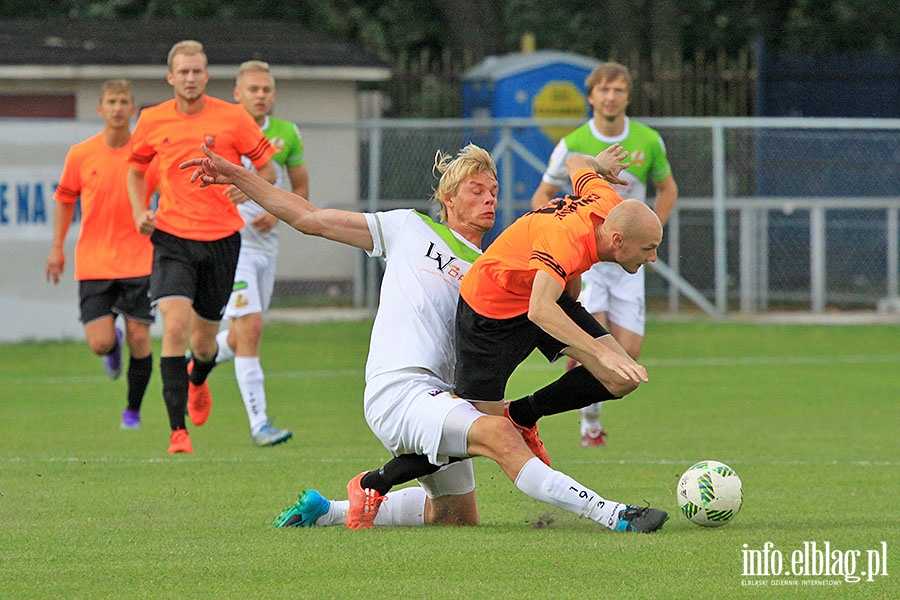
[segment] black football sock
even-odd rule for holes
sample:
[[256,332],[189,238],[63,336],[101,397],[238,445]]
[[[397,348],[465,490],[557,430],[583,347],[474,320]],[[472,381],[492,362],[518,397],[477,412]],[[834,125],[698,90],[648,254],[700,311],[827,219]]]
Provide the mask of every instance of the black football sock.
[[[388,493],[393,486],[408,482],[421,477],[429,475],[439,470],[440,466],[430,463],[427,456],[415,454],[406,454],[395,457],[386,463],[376,471],[369,471],[363,477],[360,483],[363,488],[376,490],[383,495]],[[464,458],[450,458],[450,462],[456,462]]]
[[186,429],[185,420],[185,414],[187,406],[188,386],[188,377],[186,367],[186,360],[184,356],[170,356],[160,358],[160,372],[162,383],[162,391],[170,423],[171,430]]
[[201,385],[206,381],[207,377],[211,371],[216,365],[215,357],[209,361],[204,361],[192,354],[193,367],[190,376],[190,382],[196,385]]
[[130,357],[127,375],[128,391],[127,395],[128,403],[128,409],[134,411],[140,411],[143,399],[151,377],[152,371],[152,354],[142,358]]
[[560,378],[526,397],[510,402],[509,409],[510,420],[522,427],[533,427],[540,417],[561,413],[586,407],[594,403],[617,398],[583,366],[579,366],[564,373]]

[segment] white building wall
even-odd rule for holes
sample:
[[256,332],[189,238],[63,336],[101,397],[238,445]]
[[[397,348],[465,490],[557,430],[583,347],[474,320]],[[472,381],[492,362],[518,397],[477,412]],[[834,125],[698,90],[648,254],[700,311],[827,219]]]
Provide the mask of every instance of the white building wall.
[[[34,339],[80,338],[84,336],[79,322],[77,285],[72,278],[72,257],[78,226],[71,226],[67,241],[67,267],[64,279],[57,287],[45,281],[44,268],[53,233],[53,194],[68,148],[103,128],[96,114],[100,80],[76,81],[59,79],[42,81],[0,80],[0,89],[7,93],[77,93],[77,120],[0,120],[0,316],[0,342]],[[355,209],[359,193],[356,131],[351,128],[304,130],[301,125],[310,176],[310,197],[317,206]],[[292,81],[279,78],[276,116],[301,123],[352,122],[356,119],[356,84],[352,81]],[[304,236],[281,223],[281,252],[277,265],[277,278],[293,280],[328,280],[352,278],[358,252],[336,243]],[[158,79],[137,79],[133,81],[137,102],[142,107],[172,98],[162,70]],[[208,91],[211,95],[232,100],[233,74],[216,78],[215,70]]]

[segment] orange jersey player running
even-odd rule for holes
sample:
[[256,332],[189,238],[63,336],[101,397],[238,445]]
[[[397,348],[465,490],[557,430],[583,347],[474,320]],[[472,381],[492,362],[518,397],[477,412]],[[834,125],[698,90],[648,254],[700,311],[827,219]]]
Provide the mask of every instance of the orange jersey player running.
[[[123,430],[140,428],[140,408],[153,370],[149,328],[154,319],[148,296],[153,250],[149,238],[135,230],[126,184],[131,133],[130,122],[136,111],[130,83],[122,79],[112,79],[102,83],[97,113],[105,120],[103,131],[71,147],[67,155],[61,177],[55,193],[54,237],[45,269],[47,280],[57,283],[65,268],[64,242],[76,210],[76,203],[80,198],[82,215],[80,230],[74,253],[74,277],[79,282],[80,316],[88,344],[92,351],[103,358],[104,368],[111,379],[118,379],[122,370],[122,343],[127,343],[130,354],[127,376],[127,405],[123,412],[120,425]],[[147,173],[147,193],[142,196],[143,205],[147,207],[158,180],[158,170],[154,161]],[[123,317],[124,331],[115,324],[119,314]]]
[[[128,185],[135,226],[143,233],[151,234],[154,250],[150,290],[152,304],[158,307],[163,323],[160,371],[171,432],[168,453],[190,453],[194,449],[185,424],[186,409],[194,425],[203,425],[209,414],[211,399],[206,379],[214,365],[217,350],[216,333],[231,291],[240,247],[240,230],[245,224],[236,207],[219,188],[199,188],[190,183],[190,175],[179,169],[179,165],[193,156],[200,143],[212,147],[229,161],[240,164],[242,155],[250,159],[262,178],[274,183],[277,174],[270,160],[275,151],[246,109],[204,94],[210,76],[202,44],[191,40],[176,43],[169,52],[167,78],[176,98],[141,112],[132,140]],[[156,156],[160,165],[160,195],[158,211],[147,211],[140,201],[146,189],[145,169]],[[185,356],[189,346],[193,355],[189,365]]]
[[[663,230],[657,216],[645,204],[632,200],[622,201],[617,192],[591,168],[593,156],[573,155],[566,161],[575,195],[558,199],[518,219],[502,233],[476,261],[462,282],[456,322],[457,348],[455,394],[479,403],[479,408],[490,414],[500,414],[505,410],[512,422],[525,431],[535,449],[543,447],[535,429],[539,417],[581,408],[595,402],[623,397],[649,378],[646,372],[566,290],[578,289],[580,275],[598,261],[616,262],[628,272],[635,272],[643,263],[655,261]],[[536,393],[503,406],[506,383],[517,366],[536,348],[551,362],[565,354],[584,365],[566,373],[554,383]]]

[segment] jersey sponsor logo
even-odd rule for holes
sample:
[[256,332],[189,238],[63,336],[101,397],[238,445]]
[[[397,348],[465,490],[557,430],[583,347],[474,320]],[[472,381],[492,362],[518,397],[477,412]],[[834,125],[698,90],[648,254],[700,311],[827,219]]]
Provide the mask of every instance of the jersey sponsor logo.
[[435,389],[434,389],[430,391],[429,390],[428,395],[432,397],[435,397],[445,392],[441,391],[443,390]]
[[451,255],[446,261],[442,253],[436,250],[434,242],[429,242],[429,247],[425,254],[425,257],[435,261],[440,272],[460,281],[463,274],[457,263],[457,257]]

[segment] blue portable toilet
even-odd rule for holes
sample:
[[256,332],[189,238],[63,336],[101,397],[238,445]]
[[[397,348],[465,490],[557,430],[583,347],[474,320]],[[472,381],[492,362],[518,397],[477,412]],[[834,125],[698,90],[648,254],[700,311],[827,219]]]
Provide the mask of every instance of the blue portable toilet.
[[[504,118],[587,119],[590,113],[584,83],[587,76],[601,61],[577,54],[546,50],[489,57],[463,74],[462,100],[463,118]],[[539,184],[544,167],[556,143],[573,128],[556,127],[536,128],[515,128],[512,132],[513,139],[531,156],[523,156],[521,152],[513,151],[512,190],[506,189],[510,184],[502,178],[504,154],[495,156],[501,173],[501,199],[507,194],[512,194],[513,215],[508,214],[502,201],[494,229],[485,238],[486,244],[493,240],[502,228],[530,209],[530,198]],[[494,147],[501,142],[502,132],[497,129],[491,141]]]

